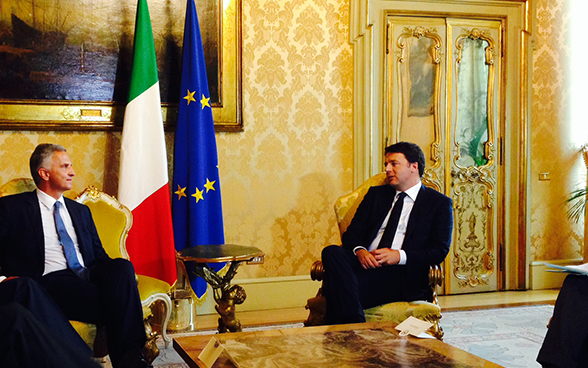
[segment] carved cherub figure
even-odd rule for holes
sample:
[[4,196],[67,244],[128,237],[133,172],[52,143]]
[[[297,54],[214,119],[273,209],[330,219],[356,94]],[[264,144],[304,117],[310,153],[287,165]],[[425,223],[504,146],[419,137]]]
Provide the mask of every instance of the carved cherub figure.
[[238,332],[242,330],[240,321],[235,318],[235,306],[244,302],[246,298],[245,290],[240,285],[233,285],[228,289],[223,291],[220,296],[215,292],[214,296],[217,304],[215,307],[217,311],[221,316],[219,319],[219,332],[223,333],[228,331],[233,332]]

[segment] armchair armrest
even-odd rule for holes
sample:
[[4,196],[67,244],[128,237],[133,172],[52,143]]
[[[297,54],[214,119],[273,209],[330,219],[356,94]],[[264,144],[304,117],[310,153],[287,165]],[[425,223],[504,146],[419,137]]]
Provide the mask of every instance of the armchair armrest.
[[324,271],[323,264],[321,260],[317,260],[312,264],[310,272],[311,280],[316,281],[322,281],[323,279]]
[[438,286],[442,286],[442,284],[444,280],[444,274],[443,269],[441,265],[432,265],[430,266],[429,275],[429,285],[434,289]]
[[[437,286],[441,286],[444,280],[444,276],[443,269],[441,265],[431,265],[429,272],[429,285],[434,291]],[[321,260],[316,260],[311,266],[310,272],[311,280],[316,281],[323,281],[324,271],[323,265]]]

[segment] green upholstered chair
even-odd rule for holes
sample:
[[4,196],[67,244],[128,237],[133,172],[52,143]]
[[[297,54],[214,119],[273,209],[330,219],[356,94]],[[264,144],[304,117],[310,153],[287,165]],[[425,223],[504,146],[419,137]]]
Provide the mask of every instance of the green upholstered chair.
[[[431,265],[429,276],[429,283],[433,292],[432,300],[390,303],[364,310],[367,321],[391,321],[399,323],[411,316],[433,323],[428,333],[442,341],[443,331],[439,324],[441,317],[441,309],[438,302],[436,291],[436,286],[441,286],[444,278],[443,270],[440,265]],[[340,232],[340,235],[344,233],[351,222],[359,205],[370,187],[389,183],[385,173],[380,173],[370,178],[350,194],[340,197],[336,202],[334,207]],[[308,300],[306,307],[310,312],[308,318],[305,322],[305,326],[324,325],[324,316],[326,309],[326,301],[320,288],[316,296]],[[311,280],[322,281],[324,272],[322,263],[319,259],[311,267]]]
[[[89,186],[75,199],[89,207],[104,249],[111,258],[120,258],[129,259],[125,242],[132,224],[132,212],[113,197],[99,190],[93,186]],[[138,288],[143,307],[144,321],[148,340],[145,351],[148,359],[152,361],[158,354],[158,349],[156,343],[157,335],[161,334],[166,347],[170,347],[171,341],[166,332],[171,315],[172,303],[168,293],[171,287],[168,283],[145,275],[137,275]],[[160,327],[154,329],[156,325]]]

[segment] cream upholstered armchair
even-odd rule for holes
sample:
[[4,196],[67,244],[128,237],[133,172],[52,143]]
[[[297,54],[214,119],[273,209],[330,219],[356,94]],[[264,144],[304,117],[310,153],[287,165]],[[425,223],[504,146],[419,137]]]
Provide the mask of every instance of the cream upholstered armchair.
[[[125,243],[129,231],[132,225],[132,214],[128,208],[123,205],[114,198],[92,186],[88,186],[75,200],[86,205],[90,208],[100,239],[105,250],[111,258],[122,258],[129,259]],[[156,345],[157,333],[152,328],[156,321],[166,347],[170,346],[171,341],[166,332],[171,315],[172,303],[168,293],[171,287],[168,283],[145,275],[137,275],[138,288],[143,308],[144,320],[148,341],[146,346],[148,358],[151,362],[158,354],[158,349]]]
[[[444,334],[439,324],[441,317],[441,309],[437,300],[436,287],[441,286],[444,278],[443,270],[440,265],[431,265],[429,276],[429,283],[433,292],[432,300],[390,303],[364,310],[366,321],[391,321],[399,323],[411,316],[433,323],[428,332],[441,341]],[[340,197],[336,202],[334,207],[340,232],[341,235],[346,231],[352,220],[359,205],[370,187],[388,183],[386,173],[380,173],[370,178],[350,194]],[[306,326],[323,325],[326,308],[326,301],[321,287],[316,296],[308,300],[306,307],[310,312],[308,318],[305,322]],[[324,272],[322,263],[319,259],[311,267],[311,279],[317,281],[322,281]]]

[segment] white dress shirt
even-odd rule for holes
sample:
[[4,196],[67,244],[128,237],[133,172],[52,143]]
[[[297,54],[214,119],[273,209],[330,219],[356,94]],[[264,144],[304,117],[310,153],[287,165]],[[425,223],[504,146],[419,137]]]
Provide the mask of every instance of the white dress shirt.
[[[55,221],[53,215],[54,207],[56,200],[52,197],[38,189],[36,189],[41,211],[44,238],[45,260],[45,266],[43,275],[68,268],[66,257],[57,232]],[[62,204],[60,208],[60,215],[65,225],[66,229],[74,244],[78,259],[81,265],[85,266],[82,256],[80,252],[77,237],[74,226],[62,196],[59,200]]]
[[[392,242],[391,249],[399,250],[400,258],[398,264],[402,265],[406,264],[407,257],[405,252],[402,248],[402,246],[406,232],[409,217],[421,187],[421,180],[417,184],[405,191],[407,195],[405,196],[402,210],[394,237]],[[375,237],[367,250],[370,251],[377,249],[384,232],[393,208],[398,198],[399,191],[397,192],[392,204]],[[365,247],[357,247],[354,250],[355,253],[358,249],[365,249]]]

